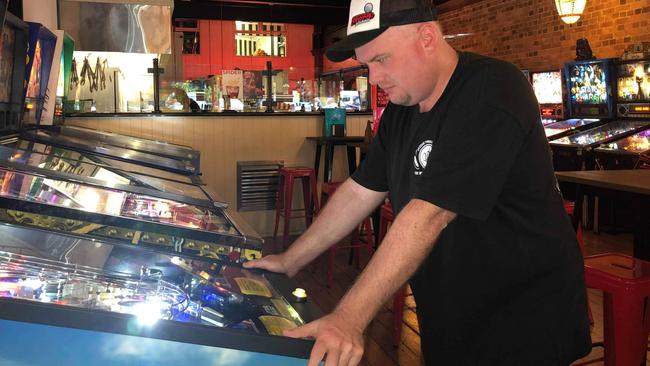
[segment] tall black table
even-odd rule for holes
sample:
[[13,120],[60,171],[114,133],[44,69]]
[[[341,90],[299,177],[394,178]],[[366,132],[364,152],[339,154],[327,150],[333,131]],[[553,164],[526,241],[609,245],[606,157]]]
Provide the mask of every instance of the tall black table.
[[334,150],[334,146],[346,146],[348,165],[348,170],[350,175],[354,172],[357,166],[356,152],[356,148],[359,144],[364,142],[364,136],[349,136],[341,137],[314,136],[310,137],[306,137],[306,140],[315,142],[316,146],[315,161],[314,166],[316,177],[318,178],[321,156],[322,147],[325,146],[324,173],[323,182],[330,182],[332,179],[332,170]]
[[633,206],[634,210],[634,257],[650,261],[650,170],[636,169],[638,170],[605,170],[583,171],[570,171],[556,172],[556,176],[559,181],[572,183],[576,184],[576,203],[573,218],[574,227],[577,228],[581,216],[584,195],[609,196],[618,200],[623,200]]

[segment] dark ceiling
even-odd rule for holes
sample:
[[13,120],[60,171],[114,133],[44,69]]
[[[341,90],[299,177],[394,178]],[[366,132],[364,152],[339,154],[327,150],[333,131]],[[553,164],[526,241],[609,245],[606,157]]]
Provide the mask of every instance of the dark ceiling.
[[[309,24],[332,25],[344,25],[348,19],[348,7],[351,0],[175,0],[174,19],[188,18],[193,19],[217,19],[251,21],[264,21]],[[445,3],[461,1],[465,2],[468,0],[433,0],[436,5]]]

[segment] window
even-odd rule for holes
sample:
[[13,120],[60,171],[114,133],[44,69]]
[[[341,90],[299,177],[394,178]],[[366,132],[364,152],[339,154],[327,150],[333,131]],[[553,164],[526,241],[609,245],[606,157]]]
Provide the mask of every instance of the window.
[[183,47],[182,54],[200,54],[200,40],[198,31],[183,31]]
[[286,57],[286,25],[281,23],[251,22],[236,21],[236,31],[235,35],[236,55],[241,56],[266,57],[270,56],[281,57]]

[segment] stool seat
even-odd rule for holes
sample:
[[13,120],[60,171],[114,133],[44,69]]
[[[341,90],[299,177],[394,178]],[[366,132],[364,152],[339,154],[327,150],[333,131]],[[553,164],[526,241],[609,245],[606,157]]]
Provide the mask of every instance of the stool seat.
[[647,345],[650,332],[650,317],[648,299],[650,295],[650,262],[645,261],[618,253],[608,253],[585,258],[585,277],[587,287],[603,290],[605,366],[638,366],[645,363]]
[[[280,217],[284,217],[283,240],[283,247],[287,247],[291,219],[296,218],[305,217],[307,227],[311,224],[315,212],[317,212],[319,207],[317,195],[316,178],[314,169],[307,167],[284,167],[279,170],[280,180],[279,179],[278,193],[276,197],[276,216],[274,233],[273,237],[276,238],[279,226]],[[294,185],[295,179],[300,179],[302,182],[304,205],[304,216],[294,217],[292,216],[293,209],[292,204]]]

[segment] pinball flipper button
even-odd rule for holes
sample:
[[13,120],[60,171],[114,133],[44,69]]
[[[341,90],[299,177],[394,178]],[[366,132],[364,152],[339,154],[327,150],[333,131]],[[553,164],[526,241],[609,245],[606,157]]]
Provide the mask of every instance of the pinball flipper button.
[[234,262],[238,262],[240,258],[240,252],[236,251],[231,251],[228,256],[230,261]]

